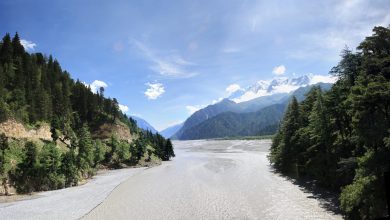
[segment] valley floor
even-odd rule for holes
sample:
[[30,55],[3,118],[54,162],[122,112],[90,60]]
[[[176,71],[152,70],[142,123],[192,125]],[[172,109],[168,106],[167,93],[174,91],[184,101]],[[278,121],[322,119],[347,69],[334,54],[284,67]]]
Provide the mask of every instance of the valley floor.
[[199,141],[186,141],[174,142],[176,156],[172,161],[166,162],[159,166],[148,169],[142,168],[117,170],[98,175],[95,179],[82,186],[41,193],[34,199],[9,203],[0,203],[0,219],[76,219],[82,217],[86,219],[339,219],[343,217],[333,213],[325,208],[329,204],[310,193],[306,192],[299,186],[273,172],[266,157],[270,146],[270,140],[213,140],[209,141],[201,140]]
[[325,209],[328,204],[315,196],[277,174],[273,173],[266,156],[271,142],[267,140],[229,140],[221,141],[213,140],[209,141],[202,140],[198,141],[188,141],[174,142],[175,151],[178,156],[172,161],[165,163],[161,166],[146,170],[130,178],[113,191],[105,201],[85,217],[85,219],[339,219],[343,218]]
[[84,185],[51,191],[36,193],[32,196],[24,196],[26,200],[4,203],[0,203],[0,219],[4,220],[11,219],[46,219],[50,220],[55,219],[77,219],[83,216],[106,199],[109,194],[120,184],[132,176],[136,175],[146,168],[130,168],[126,169],[122,169],[109,171],[96,175]]

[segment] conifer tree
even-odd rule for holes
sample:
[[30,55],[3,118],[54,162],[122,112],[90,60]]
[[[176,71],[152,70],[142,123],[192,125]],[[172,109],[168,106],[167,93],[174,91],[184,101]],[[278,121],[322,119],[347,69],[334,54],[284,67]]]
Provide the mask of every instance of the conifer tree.
[[90,132],[87,124],[84,124],[81,129],[78,144],[79,151],[78,156],[78,160],[79,166],[82,172],[90,177],[91,173],[89,172],[93,171],[90,169],[93,167],[94,163],[94,150],[92,144],[92,140]]
[[13,55],[15,57],[23,57],[25,52],[23,45],[21,44],[19,36],[17,32],[16,32],[13,39],[12,38]]
[[2,45],[0,53],[0,62],[4,65],[5,63],[10,64],[12,64],[13,50],[11,38],[9,34],[8,33],[3,37],[2,41]]
[[6,195],[10,194],[9,193],[8,185],[9,175],[8,173],[9,169],[9,162],[6,153],[6,151],[9,147],[8,142],[8,138],[4,135],[6,134],[0,134],[0,184],[3,186],[5,194]]
[[24,160],[19,164],[16,172],[16,176],[15,180],[17,184],[16,183],[16,188],[18,192],[30,193],[36,190],[38,190],[39,184],[39,179],[38,172],[37,172],[39,168],[39,153],[36,144],[32,142],[27,142],[25,145],[25,149],[26,151]]

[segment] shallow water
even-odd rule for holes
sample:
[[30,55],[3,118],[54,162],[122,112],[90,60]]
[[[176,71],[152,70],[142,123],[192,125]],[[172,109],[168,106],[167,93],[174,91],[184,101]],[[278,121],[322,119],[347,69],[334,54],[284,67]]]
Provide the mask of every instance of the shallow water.
[[202,140],[200,141],[180,141],[174,142],[175,151],[177,156],[171,161],[165,163],[161,166],[145,170],[131,177],[116,188],[103,203],[90,212],[84,219],[341,219],[342,217],[325,209],[321,201],[314,198],[312,194],[305,192],[298,186],[273,172],[266,157],[270,146],[270,141],[264,140],[247,140],[208,141]]

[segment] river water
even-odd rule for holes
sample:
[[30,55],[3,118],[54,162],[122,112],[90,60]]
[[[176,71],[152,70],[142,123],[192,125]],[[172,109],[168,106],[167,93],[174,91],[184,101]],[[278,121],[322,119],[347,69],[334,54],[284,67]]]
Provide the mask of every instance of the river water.
[[210,141],[203,140],[199,141],[180,141],[174,142],[175,151],[177,156],[171,161],[164,163],[160,166],[144,170],[134,175],[117,187],[103,202],[83,218],[87,219],[342,219],[342,217],[326,210],[322,201],[285,178],[273,172],[269,164],[267,156],[270,145],[270,140],[242,140]]

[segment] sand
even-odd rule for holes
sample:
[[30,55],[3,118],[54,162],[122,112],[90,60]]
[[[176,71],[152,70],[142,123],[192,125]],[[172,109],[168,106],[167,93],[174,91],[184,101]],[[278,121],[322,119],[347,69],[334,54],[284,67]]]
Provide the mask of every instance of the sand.
[[50,220],[57,219],[79,219],[103,201],[118,185],[132,176],[136,175],[146,168],[134,168],[132,169],[124,169],[105,172],[96,176],[85,184],[81,186],[67,188],[59,190],[36,193],[27,200],[4,203],[0,203],[0,220],[15,219],[46,219]]
[[84,219],[342,219],[342,217],[326,209],[323,201],[285,178],[273,172],[266,157],[270,146],[270,140],[234,141],[230,140],[224,141],[205,141],[190,141],[174,142],[175,151],[178,156],[171,161],[167,162],[160,166],[145,170],[131,177],[116,188],[107,198],[104,202],[90,212]]

